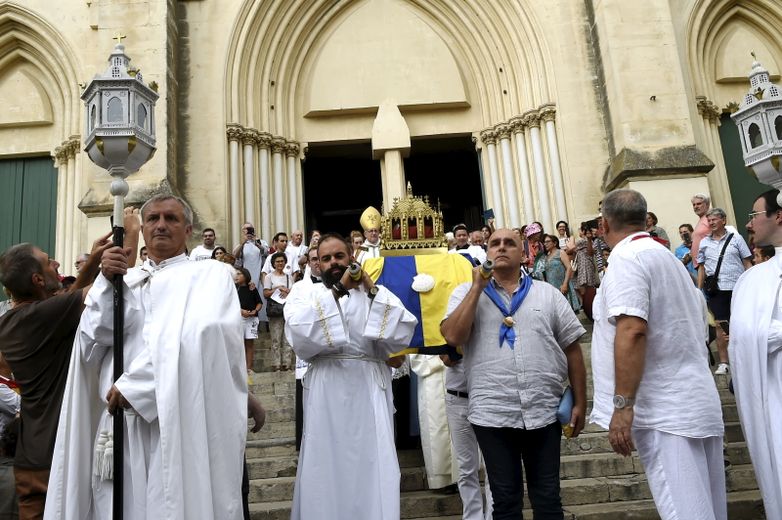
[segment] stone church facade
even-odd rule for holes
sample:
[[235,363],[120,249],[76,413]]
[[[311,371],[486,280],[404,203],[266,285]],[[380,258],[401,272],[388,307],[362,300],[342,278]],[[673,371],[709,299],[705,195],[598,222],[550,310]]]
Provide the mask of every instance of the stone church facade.
[[[680,223],[693,222],[690,195],[703,191],[728,212],[730,222],[742,226],[749,193],[762,188],[741,167],[740,147],[727,115],[746,91],[752,50],[778,83],[782,59],[782,6],[777,0],[550,0],[457,1],[453,0],[2,0],[0,4],[0,185],[9,219],[0,229],[1,247],[48,232],[53,255],[67,267],[108,226],[110,177],[90,162],[83,150],[82,86],[103,69],[118,32],[133,63],[161,92],[156,109],[157,154],[130,180],[129,202],[140,203],[154,193],[170,191],[183,196],[194,207],[197,228],[214,227],[222,244],[236,244],[242,222],[252,221],[265,239],[280,230],[358,224],[358,213],[371,203],[387,206],[412,182],[413,190],[450,209],[451,220],[479,224],[482,211],[492,209],[500,226],[516,226],[538,219],[548,228],[561,218],[575,225],[596,215],[599,201],[607,190],[627,186],[640,190],[673,238]],[[52,173],[42,181],[33,172],[49,168]],[[29,218],[40,220],[30,232]]]

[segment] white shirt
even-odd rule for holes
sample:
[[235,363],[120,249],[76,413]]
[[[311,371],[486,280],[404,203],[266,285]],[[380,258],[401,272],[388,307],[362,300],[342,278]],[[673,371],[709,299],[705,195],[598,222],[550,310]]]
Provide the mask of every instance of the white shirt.
[[478,265],[482,264],[486,261],[487,257],[486,251],[481,247],[477,245],[471,245],[465,249],[457,250],[456,248],[449,250],[449,253],[456,254],[456,253],[463,254],[469,254],[472,258]]
[[[706,344],[705,304],[701,295],[693,285],[686,269],[668,249],[641,232],[630,235],[616,245],[609,258],[609,267],[597,292],[593,307],[595,321],[592,346],[592,363],[594,387],[594,404],[590,420],[607,429],[614,411],[612,401],[615,391],[614,346],[616,332],[616,318],[622,315],[638,317],[647,322],[647,339],[644,370],[636,396],[633,427],[653,429],[685,437],[696,438],[723,435],[723,426],[720,399],[708,364]],[[645,238],[633,240],[637,235]]]
[[[300,268],[298,262],[299,255],[296,254],[296,251],[286,248],[284,253],[286,257],[286,265],[283,271],[286,274],[291,275],[296,272],[300,272]],[[271,254],[267,256],[262,268],[261,272],[267,275],[275,271],[271,264],[271,260],[274,254]]]
[[212,258],[212,254],[215,248],[209,249],[202,245],[197,245],[191,252],[189,256],[189,260],[203,260]]

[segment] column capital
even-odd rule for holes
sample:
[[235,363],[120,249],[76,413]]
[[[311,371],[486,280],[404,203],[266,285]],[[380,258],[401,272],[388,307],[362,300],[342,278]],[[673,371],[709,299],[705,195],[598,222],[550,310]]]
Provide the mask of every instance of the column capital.
[[260,133],[256,130],[251,128],[246,128],[248,129],[243,129],[240,135],[240,138],[243,145],[255,145],[257,141],[257,134]]
[[67,146],[60,145],[56,147],[52,153],[52,155],[55,159],[57,166],[63,165],[67,163],[69,154]]
[[523,121],[525,126],[531,128],[540,128],[540,120],[541,118],[539,112],[536,110],[531,110],[526,112],[522,115]]
[[226,129],[226,133],[229,141],[241,141],[244,131],[243,126],[233,123],[229,123]]
[[267,132],[257,131],[255,135],[256,143],[259,148],[270,149],[273,136]]
[[699,114],[706,120],[713,124],[718,124],[721,113],[720,109],[712,101],[708,100],[706,96],[696,96],[696,104]]
[[523,116],[515,116],[509,120],[508,125],[510,126],[512,134],[525,133],[526,125],[524,121]]
[[480,135],[481,139],[485,144],[490,145],[496,144],[497,139],[497,135],[496,131],[492,128],[481,130]]
[[285,153],[287,157],[294,157],[298,156],[300,149],[299,144],[295,142],[287,142],[285,145]]
[[71,136],[68,140],[64,141],[61,146],[64,149],[68,156],[68,158],[75,158],[75,155],[79,152],[80,148],[80,140],[79,136]]
[[495,126],[494,130],[497,136],[500,140],[505,139],[510,139],[511,132],[511,128],[509,124],[505,123],[501,123]]
[[539,109],[539,115],[541,119],[545,122],[554,121],[556,116],[556,106],[552,102],[548,104],[542,105]]
[[272,153],[283,153],[287,141],[283,138],[278,136],[274,136],[271,140],[271,147]]

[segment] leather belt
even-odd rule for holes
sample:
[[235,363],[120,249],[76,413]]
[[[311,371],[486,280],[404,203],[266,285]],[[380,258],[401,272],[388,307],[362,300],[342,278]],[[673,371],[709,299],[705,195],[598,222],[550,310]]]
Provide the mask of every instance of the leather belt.
[[468,398],[469,396],[470,395],[466,392],[462,392],[449,389],[447,389],[446,392],[451,395],[458,396],[456,397]]

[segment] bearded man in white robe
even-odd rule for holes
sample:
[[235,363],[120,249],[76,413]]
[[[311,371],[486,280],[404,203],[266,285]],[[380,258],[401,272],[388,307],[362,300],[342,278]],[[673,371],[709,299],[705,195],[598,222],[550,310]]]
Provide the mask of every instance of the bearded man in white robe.
[[341,236],[335,234],[322,236],[318,248],[319,262],[323,283],[290,292],[285,305],[286,335],[296,354],[311,364],[304,378],[304,430],[295,485],[291,519],[296,520],[342,520],[347,519],[398,520],[400,515],[400,473],[394,441],[391,372],[386,363],[389,355],[409,345],[418,321],[388,289],[374,284],[365,271],[358,281],[352,279],[347,269],[351,261],[350,246]]
[[748,270],[739,279],[734,289],[731,310],[729,354],[736,400],[741,423],[769,520],[782,520],[782,388],[782,301],[779,296],[782,283],[782,208],[776,200],[780,190],[771,190],[762,194],[755,200],[747,229],[754,232],[756,247],[774,245],[777,253],[771,259]]
[[[121,470],[124,477],[123,509],[125,519],[220,519],[237,520],[242,518],[241,485],[247,422],[247,389],[240,308],[233,281],[225,266],[213,260],[190,262],[185,255],[186,243],[192,231],[192,212],[183,199],[161,194],[150,199],[141,210],[142,226],[149,257],[140,268],[128,269],[128,250],[117,247],[107,250],[102,257],[102,272],[89,292],[76,338],[61,412],[44,519],[104,520],[111,517],[114,473]],[[113,367],[112,278],[123,274],[125,315],[124,374],[114,382]],[[125,410],[124,468],[112,468],[113,436],[113,412],[121,405]]]

